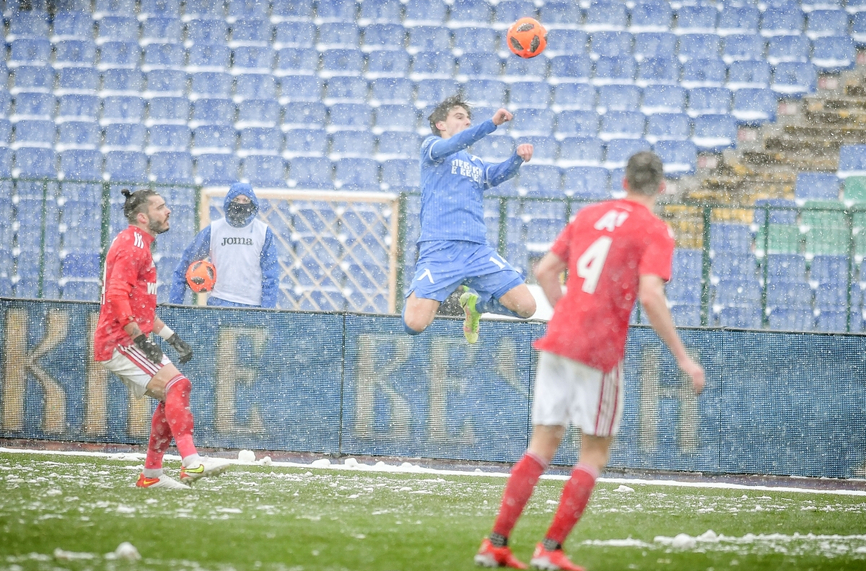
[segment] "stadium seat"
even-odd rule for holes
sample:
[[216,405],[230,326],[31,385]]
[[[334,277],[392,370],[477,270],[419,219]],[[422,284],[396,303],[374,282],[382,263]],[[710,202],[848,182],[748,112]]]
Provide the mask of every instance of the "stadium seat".
[[808,38],[814,40],[817,38],[829,36],[847,36],[849,31],[849,16],[843,9],[831,9],[829,10],[822,9],[808,12],[805,34]]
[[767,62],[763,61],[746,60],[733,62],[729,65],[728,72],[727,89],[736,90],[744,88],[765,88],[770,85],[771,67]]
[[812,291],[808,283],[801,281],[791,282],[779,280],[769,280],[767,287],[767,308],[771,311],[776,308],[812,308]]
[[552,29],[548,29],[548,44],[545,54],[549,59],[560,55],[588,55],[587,48],[589,45],[589,36],[585,31],[576,29],[565,29],[556,28]]
[[693,33],[680,36],[679,40],[678,57],[681,62],[684,62],[695,59],[712,59],[721,55],[721,39],[715,33]]
[[549,76],[549,82],[554,85],[561,83],[575,82],[584,83],[589,82],[592,72],[593,64],[588,54],[576,54],[574,55],[561,55],[553,57],[550,61]]
[[782,62],[809,62],[812,47],[809,39],[802,35],[778,36],[769,38],[767,48],[767,59],[768,63],[775,66]]
[[734,96],[732,114],[739,124],[756,125],[775,120],[778,103],[776,94],[768,88],[757,89],[753,88],[746,88],[735,91]]
[[442,24],[446,21],[447,7],[443,0],[409,0],[405,5],[404,25],[408,27],[431,26],[437,26]]
[[844,212],[844,204],[836,200],[827,201],[821,200],[809,200],[804,203],[801,213],[801,224],[805,232],[805,253],[810,256],[817,254],[844,254],[849,252],[850,239],[851,235],[848,226],[847,217]]
[[102,168],[103,158],[102,153],[96,150],[79,150],[67,150],[60,153],[60,168],[58,176],[65,180],[100,180],[102,176]]
[[206,72],[198,71],[190,74],[190,98],[193,102],[201,98],[230,98],[232,94],[234,78],[228,73],[207,71]]
[[711,254],[719,252],[745,254],[750,251],[752,239],[750,227],[747,224],[716,222],[711,225],[710,232],[710,248]]
[[354,22],[332,22],[319,25],[318,33],[318,40],[315,45],[316,49],[320,52],[331,49],[354,49],[360,46],[360,29]]
[[220,19],[190,19],[186,25],[186,45],[191,47],[202,45],[215,45],[226,46],[228,35],[229,37],[229,28],[226,22]]
[[85,66],[92,66],[96,59],[96,54],[97,50],[95,42],[89,40],[65,40],[59,41],[54,44],[54,51],[55,57],[53,65],[55,69],[61,69],[70,66],[80,67]]
[[94,95],[68,94],[59,96],[56,120],[59,123],[70,121],[94,121],[98,120],[100,107],[102,102],[98,96]]
[[[487,107],[498,108],[505,105],[507,89],[506,85],[503,81],[493,80],[475,79],[467,81],[463,84],[463,93],[467,100],[472,102],[477,107]],[[481,116],[481,112],[475,115]]]
[[[827,311],[846,309],[848,305],[848,290],[847,283],[838,282],[834,283],[825,283],[819,284],[815,291],[815,297],[814,304],[816,310]],[[847,267],[844,275],[847,274]]]
[[396,53],[398,52],[404,56],[407,56],[404,46],[406,35],[406,30],[400,23],[376,23],[365,26],[363,30],[363,41],[361,47],[362,51],[372,53],[382,51]]
[[335,170],[334,187],[339,190],[375,191],[379,191],[379,168],[378,164],[375,160],[367,158],[342,158],[334,162]]
[[51,43],[46,39],[17,39],[10,42],[10,49],[9,58],[7,62],[8,67],[16,67],[20,65],[30,65],[43,66],[49,64],[52,48]]
[[804,256],[799,254],[768,254],[766,262],[767,266],[766,270],[768,282],[783,282],[787,283],[800,282],[805,282],[806,270],[806,260]]
[[409,75],[410,59],[408,55],[405,51],[380,50],[368,53],[367,68],[363,75],[368,79],[391,78],[395,79],[399,78],[405,80]]
[[454,78],[460,81],[465,81],[471,79],[495,79],[499,77],[500,73],[501,61],[496,53],[471,52],[463,55],[457,58],[457,72]]
[[183,41],[183,22],[178,18],[170,17],[168,18],[156,17],[144,19],[141,25],[141,37],[139,41],[142,46],[148,46],[152,44],[181,44]]
[[12,79],[12,86],[9,90],[11,94],[28,93],[50,93],[54,86],[55,74],[53,68],[43,65],[21,65],[15,69]]
[[284,115],[281,127],[284,131],[288,129],[299,128],[324,128],[327,120],[328,111],[324,104],[317,102],[316,103],[308,102],[304,103],[291,104],[290,108],[290,112]]
[[[609,171],[616,169],[624,168],[629,158],[636,153],[642,151],[648,151],[651,147],[649,143],[643,139],[638,139],[628,138],[626,139],[612,139],[607,141],[604,165]],[[616,173],[611,173],[611,178],[612,184],[621,180],[622,176],[616,176]]]
[[370,82],[370,93],[368,101],[370,105],[375,106],[386,104],[400,104],[413,101],[414,84],[411,80],[404,78],[379,78]]
[[840,152],[837,176],[844,179],[850,176],[866,176],[866,145],[841,145]]
[[635,33],[633,37],[634,41],[633,54],[637,61],[642,61],[648,58],[666,58],[676,56],[677,50],[677,36],[667,31],[653,32]]
[[112,123],[105,126],[103,146],[102,149],[105,153],[112,151],[134,151],[138,152],[143,151],[146,135],[146,129],[144,125],[136,122],[128,123]]
[[[460,56],[472,52],[496,52],[499,46],[500,35],[495,29],[478,27],[460,27],[452,30],[452,38],[453,42],[452,53],[456,56]],[[402,44],[399,45],[400,49],[402,49]]]
[[558,113],[565,110],[577,110],[594,111],[596,107],[597,92],[595,87],[589,84],[575,83],[561,83],[553,87],[553,102],[550,107]]
[[598,88],[598,100],[596,109],[601,115],[610,111],[635,111],[639,110],[642,91],[640,87],[633,85],[603,85]]
[[684,5],[676,11],[677,26],[674,31],[680,35],[694,33],[714,33],[716,29],[718,15],[718,11],[714,6],[704,5]]
[[682,113],[685,107],[686,95],[686,90],[680,86],[674,85],[652,85],[644,88],[640,109],[644,114],[649,115],[661,113]]
[[626,29],[628,21],[628,14],[625,4],[611,2],[604,0],[595,0],[588,7],[586,13],[586,17],[583,28],[588,32],[599,31],[621,31]]
[[403,131],[386,131],[379,134],[377,150],[375,156],[378,161],[382,162],[393,159],[408,159],[417,157],[421,142],[419,137],[416,133]]
[[647,117],[647,125],[645,137],[648,141],[654,144],[659,141],[670,140],[678,140],[683,141],[692,137],[692,127],[690,118],[684,113],[658,113]]
[[277,88],[276,79],[270,74],[245,73],[235,76],[235,89],[233,99],[236,103],[251,99],[277,99]]
[[845,36],[834,36],[820,37],[814,40],[812,58],[812,63],[820,70],[826,72],[836,72],[853,67],[855,55],[855,46],[853,40],[847,35]]
[[672,57],[667,57],[647,58],[641,61],[638,66],[637,77],[636,83],[641,86],[660,85],[674,85],[678,84],[681,73],[680,65],[677,59]]
[[167,124],[184,125],[189,121],[190,115],[190,111],[189,100],[185,97],[152,97],[148,105],[148,116],[144,123],[149,126],[160,124]]
[[304,49],[308,49],[315,44],[317,29],[316,25],[310,21],[291,20],[287,21],[281,21],[274,26],[274,40],[272,46],[274,50],[278,51],[285,48]]
[[706,151],[719,152],[724,149],[734,147],[737,140],[737,127],[736,120],[731,115],[701,115],[694,118],[694,129],[692,140],[700,151]]
[[558,197],[562,197],[562,173],[559,167],[554,165],[535,165],[529,164],[520,168],[520,175],[517,184],[518,193],[522,196],[537,196]]
[[729,36],[735,34],[753,34],[758,32],[760,13],[756,7],[750,6],[739,6],[725,5],[720,12],[716,32],[721,36]]
[[797,174],[795,189],[795,198],[802,201],[809,200],[839,200],[840,181],[837,176],[831,173],[802,172]]
[[851,30],[850,35],[855,42],[857,47],[860,48],[866,45],[866,15],[862,11],[852,15]]
[[611,111],[602,116],[602,121],[598,136],[604,140],[628,138],[636,139],[643,137],[645,129],[646,118],[641,112],[635,111]]
[[791,331],[810,331],[814,329],[814,317],[811,309],[799,308],[795,309],[781,308],[776,308],[769,313],[768,320],[769,329]]
[[653,150],[661,158],[664,165],[664,172],[667,177],[674,178],[685,175],[691,175],[695,173],[697,162],[697,150],[695,145],[690,141],[663,140],[653,144]]
[[559,155],[559,144],[556,139],[549,135],[529,136],[522,136],[517,139],[516,145],[525,144],[533,144],[533,150],[532,163],[535,164],[545,165],[550,164],[550,165],[557,164],[557,160]]
[[196,169],[194,179],[197,184],[210,185],[224,185],[233,183],[238,180],[239,165],[240,159],[236,156],[232,154],[201,154],[196,157],[195,164]]
[[230,125],[234,123],[236,110],[235,105],[231,99],[221,98],[203,98],[195,101],[193,107],[189,123],[190,128],[194,128],[204,125]]
[[533,2],[526,0],[504,0],[494,6],[494,10],[492,28],[499,30],[504,30],[508,28],[517,20],[522,17],[532,17],[537,19],[537,10]]
[[522,109],[514,113],[514,117],[509,124],[509,132],[512,137],[533,136],[542,136],[550,134],[553,130],[556,116],[552,110],[548,109]]
[[629,31],[634,33],[643,32],[666,32],[670,30],[672,26],[672,11],[667,2],[647,2],[645,3],[637,3],[632,7],[630,12]]
[[329,159],[322,157],[299,157],[291,160],[289,166],[289,178],[288,183],[291,188],[306,189],[333,189],[333,165]]
[[39,147],[48,149],[52,149],[56,138],[56,132],[55,123],[49,120],[27,119],[18,121],[15,125],[14,134],[14,142],[9,146],[14,149],[21,147]]
[[358,49],[332,49],[321,52],[321,57],[322,65],[319,73],[320,77],[328,78],[342,75],[357,76],[362,74],[364,66],[365,55]]
[[96,43],[101,45],[107,42],[125,42],[131,40],[137,42],[140,34],[139,23],[136,18],[127,16],[107,16],[97,21],[97,30]]
[[229,0],[228,5],[228,11],[226,19],[229,23],[236,23],[240,21],[253,19],[254,20],[268,20],[269,4],[253,0]]
[[722,56],[723,61],[730,65],[733,62],[747,60],[764,60],[765,44],[764,39],[760,36],[756,34],[737,34],[728,36],[724,40],[724,46]]
[[731,279],[745,281],[754,281],[757,277],[757,266],[755,256],[750,253],[732,252],[721,251],[715,253],[712,259],[711,274],[714,277],[720,279]]
[[249,183],[255,186],[270,188],[283,188],[287,186],[287,182],[285,174],[285,162],[282,157],[273,155],[248,155],[242,161],[242,171],[243,175],[241,180]]
[[696,304],[677,304],[670,307],[671,314],[674,324],[678,327],[696,327],[701,326],[701,306]]
[[153,70],[179,70],[183,68],[186,56],[186,53],[182,45],[169,43],[149,43],[144,48],[144,59],[140,69],[146,72]]
[[604,57],[628,57],[632,56],[632,45],[633,39],[632,34],[622,31],[618,32],[610,31],[597,31],[590,34],[590,54],[593,58]]
[[606,57],[602,56],[596,60],[592,83],[596,85],[602,85],[614,83],[626,84],[634,82],[636,75],[636,62],[631,56],[625,57]]
[[237,133],[234,127],[217,125],[205,125],[193,129],[193,144],[191,152],[194,156],[205,154],[229,154],[234,153],[237,140]]
[[283,135],[281,131],[274,127],[249,127],[240,129],[238,138],[239,142],[237,154],[242,158],[251,155],[281,155],[283,151]]
[[105,70],[102,75],[103,79],[102,89],[100,93],[103,97],[118,95],[125,95],[139,97],[144,96],[144,75],[138,70],[112,68]]
[[422,51],[414,54],[411,61],[411,70],[408,77],[416,81],[427,79],[451,79],[454,74],[455,66],[455,58],[448,52]]
[[49,22],[50,18],[47,12],[33,10],[31,11],[19,11],[15,12],[8,17],[9,26],[9,30],[6,36],[6,41],[11,42],[21,39],[44,39],[48,38]]
[[557,139],[561,139],[574,136],[585,137],[597,137],[599,132],[600,116],[594,111],[567,110],[559,113],[557,116],[556,128],[554,134]]
[[[862,176],[850,176],[844,180],[844,203],[858,207],[862,205],[860,203],[866,202],[866,177]],[[855,210],[855,220],[858,215]]]
[[510,57],[505,59],[505,64],[501,79],[507,82],[530,81],[542,81],[546,80],[549,74],[548,60],[542,57],[530,58],[520,58]]
[[192,173],[193,169],[191,153],[185,152],[175,152],[155,152],[150,155],[150,173],[148,179],[154,182],[161,183],[193,183]]
[[360,4],[360,12],[357,22],[362,26],[369,26],[377,23],[400,24],[402,21],[402,6],[400,0],[367,0]]
[[564,1],[550,1],[544,3],[538,7],[539,21],[544,22],[545,27],[550,30],[562,28],[567,29],[577,29],[582,28],[581,24],[583,17],[580,7],[577,3],[562,0]]
[[64,67],[58,70],[57,77],[57,86],[54,93],[58,95],[73,94],[81,94],[92,95],[96,94],[99,87],[100,79],[100,74],[91,66],[85,67]]
[[312,48],[282,48],[277,51],[275,67],[273,72],[275,76],[298,75],[316,75],[319,65],[319,52]]
[[[843,332],[848,331],[848,312],[843,310],[826,309],[820,311],[819,309],[814,328],[815,331],[833,332]],[[852,327],[850,330],[855,332],[860,330]],[[852,326],[854,320],[852,315]]]
[[790,35],[798,35],[803,33],[805,24],[805,18],[798,6],[790,4],[786,6],[777,8],[770,7],[766,9],[761,16],[760,34],[765,37],[783,36]]
[[560,155],[558,163],[562,168],[575,167],[599,167],[603,164],[604,150],[604,141],[594,136],[569,136],[560,140]]
[[143,19],[161,18],[166,17],[179,18],[181,14],[180,8],[181,0],[141,0],[140,7],[139,16]]
[[420,171],[418,167],[417,159],[391,159],[383,162],[381,168],[381,190],[398,192],[403,191],[412,191],[417,192],[420,186]]
[[199,19],[225,21],[225,4],[222,2],[213,2],[209,0],[184,0],[184,12],[182,18],[186,21],[193,21]]
[[375,136],[369,131],[342,130],[336,132],[331,135],[331,141],[329,158],[334,161],[344,158],[371,158],[375,155],[376,140]]
[[236,127],[240,129],[247,127],[277,127],[280,121],[281,109],[280,104],[277,100],[271,99],[250,99],[242,101],[238,105],[238,114]]
[[316,4],[316,15],[315,22],[319,24],[330,22],[351,22],[355,21],[357,14],[357,5],[353,2],[346,2],[342,0],[319,0]]
[[326,84],[324,97],[321,101],[329,106],[338,103],[366,103],[367,99],[369,86],[367,81],[361,77],[355,77],[337,76],[329,79]]
[[272,0],[271,5],[271,21],[275,23],[281,23],[287,21],[311,21],[314,15],[313,4],[313,0]]
[[726,81],[727,73],[727,65],[721,59],[715,58],[713,59],[690,59],[683,64],[683,70],[680,85],[685,88],[690,89],[698,87],[723,87]]
[[[324,80],[312,75],[305,75],[291,76],[285,75],[280,80],[282,94],[279,100],[282,105],[286,105],[290,103],[312,102],[321,102],[325,84]],[[258,98],[254,98],[250,100],[261,100]],[[246,95],[254,95],[251,92]]]
[[53,18],[51,41],[55,43],[60,41],[84,39],[92,41],[94,24],[90,14],[79,12],[61,12],[55,14]]
[[696,117],[700,115],[713,114],[728,114],[731,109],[731,92],[728,88],[714,87],[700,87],[689,90],[688,95],[688,107],[687,112],[689,116]]
[[548,109],[551,98],[551,88],[546,82],[536,81],[518,81],[513,83],[509,86],[508,109],[536,108],[541,109]]
[[471,148],[471,152],[479,157],[483,160],[491,162],[500,162],[509,158],[513,153],[515,149],[515,145],[514,141],[510,136],[504,135],[496,135],[492,136],[488,136],[473,144]]
[[146,97],[184,97],[186,90],[186,85],[187,77],[185,72],[178,70],[161,69],[148,72],[146,75],[146,88],[143,95]]
[[845,255],[816,255],[812,260],[809,270],[809,281],[815,285],[826,284],[842,284],[847,285],[849,270],[849,256]]
[[490,5],[484,0],[454,0],[449,11],[449,17],[446,23],[449,28],[472,27],[482,27],[487,26],[492,22],[493,11]]
[[[102,132],[98,123],[86,121],[68,121],[58,124],[57,128],[58,134],[55,148],[59,153],[71,149],[94,150],[99,147],[102,137]],[[8,134],[8,128],[4,128],[3,132]],[[5,140],[9,139],[4,135]]]
[[168,151],[182,152],[188,150],[190,146],[191,137],[191,133],[189,129],[186,125],[168,125],[156,124],[149,129],[148,144],[144,151],[149,155],[155,152]]
[[407,51],[413,55],[419,52],[450,52],[451,46],[451,34],[447,27],[436,25],[428,25],[409,28],[408,33]]
[[608,171],[602,167],[582,166],[563,168],[563,193],[567,196],[574,198],[594,200],[601,200],[608,199],[610,195],[608,188]]
[[392,105],[382,105],[377,108],[375,114],[375,123],[373,127],[373,132],[377,134],[387,131],[399,131],[416,132],[418,128],[418,115],[414,107],[410,105]]
[[147,157],[143,152],[125,151],[110,151],[105,153],[104,172],[104,176],[108,180],[122,181],[127,182],[142,181],[147,179],[146,171],[147,167]]

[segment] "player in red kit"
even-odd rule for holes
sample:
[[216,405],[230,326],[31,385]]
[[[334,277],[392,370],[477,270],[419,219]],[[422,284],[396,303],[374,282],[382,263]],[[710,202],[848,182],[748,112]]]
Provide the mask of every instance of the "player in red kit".
[[[689,357],[676,331],[665,300],[664,283],[670,279],[674,242],[668,226],[651,212],[658,194],[664,190],[663,165],[657,154],[641,151],[628,160],[624,184],[627,194],[624,199],[604,202],[584,208],[559,236],[534,272],[554,311],[545,335],[534,344],[539,353],[532,410],[533,431],[528,450],[511,472],[491,534],[484,540],[475,560],[477,564],[489,567],[527,568],[508,548],[508,538],[538,481],[552,459],[570,422],[582,431],[579,460],[563,489],[558,509],[542,542],[537,545],[529,565],[536,569],[583,571],[566,557],[561,546],[584,511],[598,476],[608,463],[610,447],[619,428],[624,399],[622,370],[629,317],[635,301],[639,298],[655,331],[671,350],[682,370],[691,378],[694,391],[700,393],[704,385],[704,369]],[[568,270],[566,294],[561,288],[560,275]]]
[[139,397],[147,395],[160,401],[154,411],[144,470],[136,483],[137,487],[188,489],[185,485],[163,473],[162,459],[173,438],[182,458],[181,481],[189,484],[202,477],[219,474],[226,469],[228,463],[199,456],[193,442],[193,418],[190,408],[191,383],[164,354],[160,346],[150,339],[150,334],[155,333],[167,341],[178,353],[181,365],[192,358],[192,348],[156,316],[157,275],[150,249],[156,236],[169,230],[170,211],[163,199],[151,189],[133,192],[123,189],[125,197],[124,214],[131,225],[115,237],[106,257],[103,284],[103,296],[99,319],[94,337],[94,359],[115,374]]

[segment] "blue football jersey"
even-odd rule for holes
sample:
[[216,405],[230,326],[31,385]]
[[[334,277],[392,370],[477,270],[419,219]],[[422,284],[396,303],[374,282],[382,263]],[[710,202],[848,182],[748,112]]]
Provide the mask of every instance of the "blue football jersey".
[[458,240],[486,244],[486,231],[483,215],[483,192],[515,176],[524,160],[516,154],[502,163],[489,164],[467,152],[466,148],[496,130],[496,126],[490,119],[446,139],[431,134],[422,142],[420,163],[422,196],[421,209],[421,232],[418,242],[438,240]]

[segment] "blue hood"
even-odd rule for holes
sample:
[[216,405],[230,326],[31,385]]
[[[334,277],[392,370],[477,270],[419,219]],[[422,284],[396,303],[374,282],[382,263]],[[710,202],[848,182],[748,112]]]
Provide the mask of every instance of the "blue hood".
[[240,195],[244,195],[248,197],[255,208],[252,213],[248,216],[240,226],[241,227],[245,226],[251,223],[256,216],[259,208],[259,202],[250,184],[246,183],[234,183],[230,188],[225,198],[224,205],[224,211],[228,211],[229,205],[233,199]]

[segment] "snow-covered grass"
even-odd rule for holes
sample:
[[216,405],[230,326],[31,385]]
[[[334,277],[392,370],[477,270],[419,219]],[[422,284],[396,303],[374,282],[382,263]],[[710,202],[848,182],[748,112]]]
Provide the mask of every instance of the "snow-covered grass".
[[[142,462],[141,454],[85,455],[0,450],[0,570],[27,569],[265,569],[298,571],[317,570],[473,570],[472,555],[492,524],[505,481],[503,474],[440,472],[405,465],[366,464],[350,459],[293,465],[265,460],[239,462],[221,477],[201,481],[190,491],[139,490],[133,486]],[[694,570],[699,569],[866,569],[866,495],[743,487],[711,487],[617,479],[600,481],[588,511],[565,546],[574,561],[592,571],[634,569]],[[518,557],[526,560],[547,527],[559,497],[563,478],[543,478],[510,542]],[[170,475],[176,475],[178,462],[171,458],[167,463]]]

